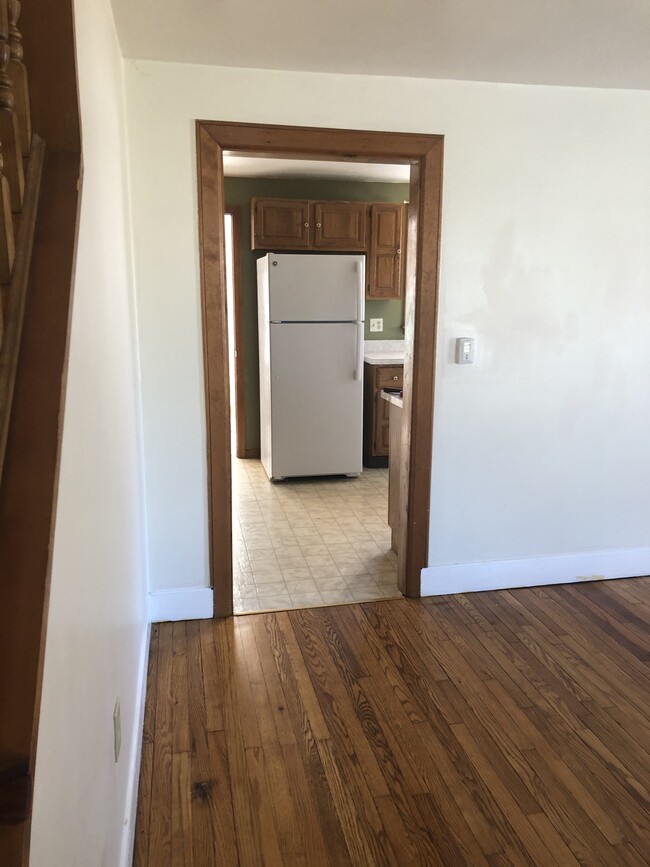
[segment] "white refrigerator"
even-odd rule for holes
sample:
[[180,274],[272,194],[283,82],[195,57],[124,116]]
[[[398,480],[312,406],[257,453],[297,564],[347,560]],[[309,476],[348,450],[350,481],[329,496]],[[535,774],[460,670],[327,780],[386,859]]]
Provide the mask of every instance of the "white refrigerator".
[[362,472],[362,390],[364,342],[365,257],[361,255],[270,253],[258,260],[258,304],[261,446],[261,461],[269,479],[342,474],[354,476]]

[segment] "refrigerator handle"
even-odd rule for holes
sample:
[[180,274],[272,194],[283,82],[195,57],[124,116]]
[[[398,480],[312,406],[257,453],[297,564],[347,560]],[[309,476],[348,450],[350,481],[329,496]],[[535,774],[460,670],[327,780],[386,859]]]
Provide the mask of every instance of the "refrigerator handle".
[[364,321],[357,321],[357,359],[355,376],[355,380],[359,381],[362,379],[363,369],[364,345]]
[[357,321],[361,321],[365,319],[364,313],[365,293],[365,270],[363,264],[357,261],[358,288],[357,305]]

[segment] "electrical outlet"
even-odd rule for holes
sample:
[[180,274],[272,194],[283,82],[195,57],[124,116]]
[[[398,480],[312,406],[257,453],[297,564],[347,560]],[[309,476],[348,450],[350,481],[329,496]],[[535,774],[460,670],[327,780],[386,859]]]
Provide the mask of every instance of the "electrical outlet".
[[115,705],[113,715],[114,743],[114,750],[115,762],[117,763],[119,758],[121,747],[121,714],[120,701],[118,696]]
[[383,318],[370,318],[370,332],[383,332]]

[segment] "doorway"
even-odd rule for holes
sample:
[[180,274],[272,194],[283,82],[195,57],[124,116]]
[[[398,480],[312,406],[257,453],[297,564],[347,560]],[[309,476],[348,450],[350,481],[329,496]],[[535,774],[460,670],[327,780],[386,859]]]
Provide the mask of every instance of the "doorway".
[[405,328],[410,348],[405,359],[402,423],[401,508],[398,581],[400,591],[409,597],[420,595],[420,571],[427,564],[432,441],[436,319],[437,313],[440,210],[442,186],[442,136],[267,126],[201,121],[197,123],[201,273],[206,385],[211,576],[215,595],[215,617],[232,615],[232,479],[230,461],[230,411],[229,402],[225,235],[224,225],[223,154],[250,155],[401,164],[410,166],[410,189],[407,228],[407,267],[405,301]]

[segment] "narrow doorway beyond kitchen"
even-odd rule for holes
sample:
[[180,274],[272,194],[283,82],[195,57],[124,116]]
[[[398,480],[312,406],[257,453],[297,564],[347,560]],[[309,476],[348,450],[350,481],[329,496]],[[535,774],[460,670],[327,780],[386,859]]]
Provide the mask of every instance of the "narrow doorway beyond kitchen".
[[391,549],[391,534],[387,522],[388,496],[388,469],[367,469],[356,479],[334,477],[270,482],[259,460],[233,460],[233,578],[234,612],[238,614],[254,611],[294,608],[399,597],[397,585],[397,556]]

